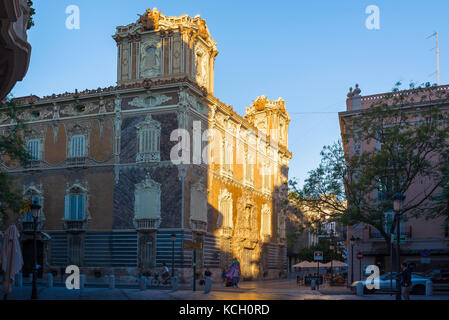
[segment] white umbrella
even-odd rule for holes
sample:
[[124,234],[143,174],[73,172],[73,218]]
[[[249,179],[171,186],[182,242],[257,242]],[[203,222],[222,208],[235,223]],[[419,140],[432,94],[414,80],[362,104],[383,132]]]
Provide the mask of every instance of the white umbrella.
[[[317,268],[318,266],[318,263],[316,262],[302,261],[302,262],[295,265],[293,265],[293,267],[302,268]],[[319,265],[321,267],[324,265],[322,264]]]
[[333,263],[329,262],[327,263],[322,265],[322,266],[327,268],[330,267],[336,268],[337,267],[346,267],[349,265],[340,261],[334,260],[331,262]]
[[12,290],[12,286],[14,283],[15,275],[21,271],[23,264],[23,259],[20,247],[19,236],[19,231],[13,223],[5,232],[1,251],[0,260],[1,270],[4,272],[3,277],[2,285],[2,289],[6,297]]

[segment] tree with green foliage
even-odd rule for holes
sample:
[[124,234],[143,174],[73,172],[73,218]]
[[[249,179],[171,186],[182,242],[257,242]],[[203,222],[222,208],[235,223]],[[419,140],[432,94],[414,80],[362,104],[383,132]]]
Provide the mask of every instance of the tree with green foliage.
[[13,180],[6,170],[6,166],[3,166],[3,161],[7,159],[7,161],[18,161],[22,166],[26,166],[30,162],[30,157],[25,147],[23,136],[26,129],[24,123],[17,117],[17,105],[9,99],[6,104],[0,105],[0,119],[5,116],[13,120],[14,125],[8,127],[0,136],[0,223],[6,221],[9,215],[7,214],[13,212],[18,213],[23,205],[22,197],[20,191],[16,188]]
[[[389,245],[392,240],[390,230],[394,230],[394,224],[385,213],[393,211],[393,195],[398,192],[410,195],[406,200],[403,215],[407,217],[430,217],[437,214],[441,215],[447,206],[449,197],[448,191],[441,192],[443,186],[447,186],[448,181],[447,174],[449,147],[448,105],[449,94],[445,91],[429,85],[417,87],[411,85],[412,90],[400,91],[397,87],[392,92],[362,111],[344,119],[343,144],[338,142],[324,148],[321,154],[322,158],[318,168],[310,172],[303,187],[299,188],[295,181],[290,182],[291,189],[299,195],[298,202],[335,219],[344,224],[350,226],[362,223],[377,230]],[[422,190],[414,194],[411,186],[421,185],[423,181]],[[369,148],[361,148],[362,144]],[[434,212],[439,208],[439,213]]]

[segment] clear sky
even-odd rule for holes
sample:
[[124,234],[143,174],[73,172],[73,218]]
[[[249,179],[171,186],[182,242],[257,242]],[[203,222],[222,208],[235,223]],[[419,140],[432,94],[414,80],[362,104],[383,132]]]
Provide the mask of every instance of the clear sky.
[[[440,34],[440,52],[441,84],[448,84],[449,37],[448,0],[368,0],[311,1],[193,0],[188,1],[172,0],[128,0],[34,0],[36,12],[35,25],[29,32],[29,40],[33,47],[30,67],[26,78],[13,89],[15,97],[33,94],[38,96],[116,85],[116,42],[111,38],[117,26],[132,23],[148,8],[156,7],[168,16],[200,14],[204,18],[220,52],[216,60],[215,79],[215,96],[242,114],[257,96],[264,94],[271,99],[284,98],[292,119],[290,126],[290,148],[294,156],[291,163],[290,177],[297,177],[301,181],[319,164],[321,147],[340,139],[340,131],[337,112],[345,110],[346,95],[350,86],[359,83],[364,95],[389,91],[399,79],[406,85],[410,82],[436,82],[435,77],[428,77],[436,68],[435,52],[429,50],[435,46],[435,40],[425,38],[437,30]],[[80,10],[80,30],[68,30],[65,25],[68,5],[77,5]],[[369,15],[364,11],[371,4],[380,8],[380,30],[368,30],[364,23]]]

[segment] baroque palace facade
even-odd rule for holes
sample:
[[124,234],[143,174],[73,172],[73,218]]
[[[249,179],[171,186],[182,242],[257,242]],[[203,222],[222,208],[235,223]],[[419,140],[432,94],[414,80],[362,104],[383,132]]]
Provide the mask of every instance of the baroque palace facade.
[[[17,99],[19,116],[28,125],[25,140],[33,161],[26,169],[4,158],[1,164],[2,170],[8,170],[20,183],[25,198],[31,196],[42,205],[42,218],[40,224],[39,259],[44,273],[50,272],[61,277],[67,265],[78,265],[88,278],[99,278],[112,273],[119,277],[159,271],[164,261],[171,268],[173,234],[175,271],[184,281],[192,276],[193,250],[184,249],[184,241],[197,241],[203,244],[197,251],[197,270],[201,272],[208,268],[217,275],[236,258],[241,261],[243,277],[250,279],[269,279],[281,277],[286,273],[285,205],[287,197],[288,165],[292,155],[288,149],[288,127],[290,119],[282,99],[271,101],[261,96],[249,107],[244,118],[213,96],[214,82],[214,62],[218,51],[204,20],[199,16],[166,17],[156,9],[148,10],[134,24],[118,27],[114,36],[118,49],[117,86],[100,89],[42,97],[30,96]],[[26,213],[19,222],[23,232],[22,243],[25,260],[24,275],[31,271],[31,226],[29,217]],[[5,134],[11,126],[11,120],[3,117],[0,121],[0,133]],[[198,147],[205,152],[198,158]],[[178,135],[183,130],[189,135]]]

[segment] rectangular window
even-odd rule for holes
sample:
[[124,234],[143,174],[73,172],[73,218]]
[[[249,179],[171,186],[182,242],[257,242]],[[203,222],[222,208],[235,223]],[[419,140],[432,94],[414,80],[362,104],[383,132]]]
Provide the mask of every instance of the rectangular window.
[[65,220],[72,221],[83,221],[85,220],[86,202],[86,194],[72,194],[70,195],[66,195],[65,203]]
[[70,157],[73,158],[79,158],[84,157],[86,156],[85,147],[85,139],[86,139],[84,135],[76,135],[71,138],[71,144]]
[[39,161],[40,159],[40,140],[38,139],[32,139],[27,142],[27,150],[30,155],[31,159],[31,161]]

